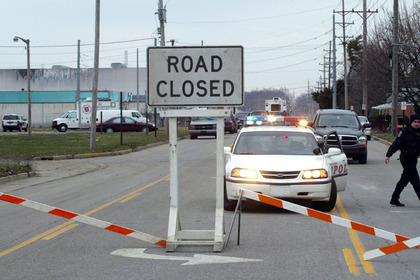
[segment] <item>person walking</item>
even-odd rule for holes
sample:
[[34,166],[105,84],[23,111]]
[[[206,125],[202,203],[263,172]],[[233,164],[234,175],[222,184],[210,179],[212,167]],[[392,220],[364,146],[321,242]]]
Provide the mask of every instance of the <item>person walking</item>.
[[400,160],[403,170],[401,177],[396,186],[391,198],[390,204],[397,206],[402,207],[406,206],[399,201],[401,193],[410,181],[420,201],[420,180],[417,168],[417,160],[420,155],[420,115],[414,113],[410,118],[410,125],[402,129],[395,140],[389,148],[386,154],[385,163],[388,164],[392,155],[398,150],[400,150]]

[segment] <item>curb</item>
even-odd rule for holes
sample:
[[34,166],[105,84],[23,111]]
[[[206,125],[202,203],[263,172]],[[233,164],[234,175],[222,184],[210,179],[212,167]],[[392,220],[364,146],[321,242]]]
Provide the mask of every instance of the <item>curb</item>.
[[[96,157],[109,156],[123,155],[128,153],[140,151],[149,148],[169,143],[168,139],[167,141],[158,142],[145,145],[137,148],[111,152],[81,154],[69,155],[46,156],[34,157],[33,160],[56,160],[77,159],[83,159]],[[188,139],[188,136],[182,136],[184,137],[179,137],[178,140]]]
[[390,146],[392,143],[386,140],[379,138],[375,136],[372,136],[373,139],[377,141],[386,145]]
[[34,176],[35,174],[35,172],[33,170],[32,172],[24,173],[22,173],[5,177],[0,177],[0,184],[11,182],[23,179]]

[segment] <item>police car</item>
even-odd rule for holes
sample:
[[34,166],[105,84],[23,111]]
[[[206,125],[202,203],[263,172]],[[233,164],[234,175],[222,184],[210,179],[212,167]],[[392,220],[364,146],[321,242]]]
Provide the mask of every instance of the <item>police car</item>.
[[348,165],[346,156],[340,147],[329,148],[322,138],[317,138],[311,130],[305,127],[297,126],[250,126],[242,128],[232,146],[224,148],[225,158],[225,176],[224,209],[231,211],[235,209],[239,194],[239,187],[274,197],[288,199],[303,199],[312,201],[312,207],[317,210],[324,211],[330,211],[335,207],[337,192],[344,191],[346,187]]

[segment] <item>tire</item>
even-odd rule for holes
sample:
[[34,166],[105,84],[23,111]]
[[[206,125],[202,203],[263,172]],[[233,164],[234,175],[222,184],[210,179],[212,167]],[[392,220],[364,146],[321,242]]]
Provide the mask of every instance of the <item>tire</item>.
[[224,210],[229,211],[234,211],[236,207],[238,201],[236,200],[230,200],[227,198],[226,183],[225,181],[224,184]]
[[371,140],[371,136],[369,135],[367,135],[367,140],[370,141]]
[[367,162],[367,153],[365,154],[360,156],[358,160],[359,162],[359,164],[366,164]]
[[334,180],[333,179],[331,186],[331,190],[330,199],[327,201],[313,201],[312,204],[312,208],[319,211],[328,212],[334,209],[336,203],[337,197],[337,190],[336,185]]
[[114,132],[113,128],[109,127],[105,129],[105,133],[113,133]]
[[190,135],[190,139],[197,139],[197,136]]
[[27,132],[28,129],[26,128],[22,130],[26,131],[24,132]]
[[58,127],[58,131],[61,132],[66,132],[67,130],[67,125],[63,124],[62,124]]

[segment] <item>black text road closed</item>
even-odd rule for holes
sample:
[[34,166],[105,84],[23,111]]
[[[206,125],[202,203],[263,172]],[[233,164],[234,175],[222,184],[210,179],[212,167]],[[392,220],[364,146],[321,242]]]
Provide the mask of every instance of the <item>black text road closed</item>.
[[243,48],[240,46],[224,46],[222,47],[154,47],[148,48],[148,104],[151,106],[226,106],[243,105]]

